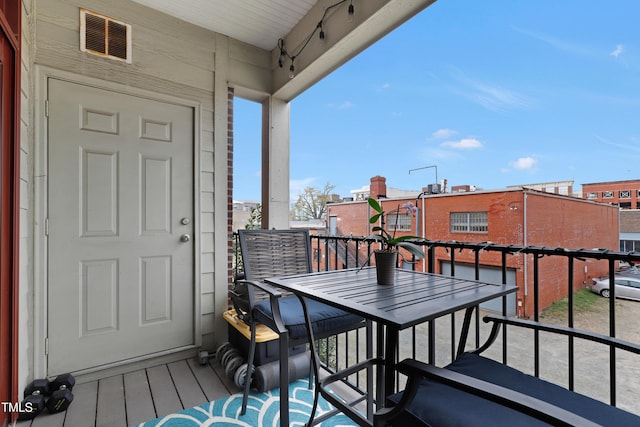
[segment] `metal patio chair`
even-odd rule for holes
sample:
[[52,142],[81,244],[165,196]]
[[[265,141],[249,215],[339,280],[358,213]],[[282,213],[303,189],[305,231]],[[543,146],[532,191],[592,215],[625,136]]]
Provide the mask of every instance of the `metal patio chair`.
[[377,412],[374,418],[374,427],[401,426],[472,425],[478,427],[545,426],[589,426],[634,427],[640,425],[640,416],[575,391],[526,373],[481,355],[494,342],[505,325],[556,334],[600,345],[603,356],[616,348],[640,355],[640,345],[609,336],[575,328],[504,316],[488,315],[483,318],[485,323],[493,322],[490,335],[485,343],[478,349],[460,354],[453,362],[442,368],[412,359],[406,359],[398,364],[398,371],[408,377],[405,390],[387,397],[387,407]]
[[[263,323],[279,335],[279,376],[281,417],[288,417],[289,359],[289,348],[308,343],[308,332],[300,300],[296,296],[287,294],[264,283],[263,279],[270,277],[279,277],[312,272],[311,247],[308,230],[239,230],[240,247],[244,269],[244,277],[236,280],[230,295],[237,314],[251,328],[251,338],[249,347],[247,376],[244,383],[244,394],[241,414],[245,415],[256,349],[256,325]],[[367,324],[362,317],[306,298],[306,303],[315,339],[321,339],[366,326]],[[281,424],[285,426],[285,418],[281,418]]]

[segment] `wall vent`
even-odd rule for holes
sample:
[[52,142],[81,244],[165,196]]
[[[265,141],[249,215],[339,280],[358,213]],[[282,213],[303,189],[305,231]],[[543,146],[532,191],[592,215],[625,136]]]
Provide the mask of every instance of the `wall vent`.
[[80,47],[81,51],[86,52],[100,56],[131,63],[131,25],[114,20],[105,16],[81,9],[80,14],[81,27],[80,36]]

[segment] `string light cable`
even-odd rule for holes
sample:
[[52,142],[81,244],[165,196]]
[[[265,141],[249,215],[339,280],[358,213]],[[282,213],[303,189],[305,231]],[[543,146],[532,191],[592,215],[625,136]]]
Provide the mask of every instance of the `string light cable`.
[[285,42],[283,38],[278,39],[278,49],[280,50],[280,54],[278,62],[279,67],[283,68],[284,65],[283,58],[287,58],[291,61],[289,69],[289,77],[292,78],[295,76],[295,69],[294,62],[297,57],[304,51],[315,34],[315,33],[319,31],[319,39],[324,40],[326,36],[323,26],[329,12],[330,11],[348,1],[349,5],[347,10],[350,22],[354,14],[353,0],[341,0],[325,8],[323,15],[317,24],[307,37],[295,54],[292,54],[287,51],[285,47]]

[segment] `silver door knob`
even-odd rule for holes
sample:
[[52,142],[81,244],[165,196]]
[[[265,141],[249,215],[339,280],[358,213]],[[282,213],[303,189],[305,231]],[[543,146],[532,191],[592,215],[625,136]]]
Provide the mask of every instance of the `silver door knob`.
[[190,219],[185,217],[186,218],[182,218],[180,222],[181,222],[182,225],[186,225],[190,224]]
[[180,238],[180,239],[182,242],[186,242],[190,241],[191,238],[189,234],[183,234]]

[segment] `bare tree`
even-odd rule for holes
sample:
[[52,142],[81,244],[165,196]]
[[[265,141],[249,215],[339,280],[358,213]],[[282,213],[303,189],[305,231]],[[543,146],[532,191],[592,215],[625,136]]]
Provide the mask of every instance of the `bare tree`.
[[262,221],[262,207],[260,203],[258,203],[255,208],[251,209],[249,220],[245,227],[247,229],[260,229]]
[[308,187],[300,194],[292,209],[292,219],[299,220],[322,219],[325,217],[327,204],[331,202],[337,202],[341,200],[339,195],[330,193],[336,188],[328,182],[323,189],[318,189],[314,187]]

